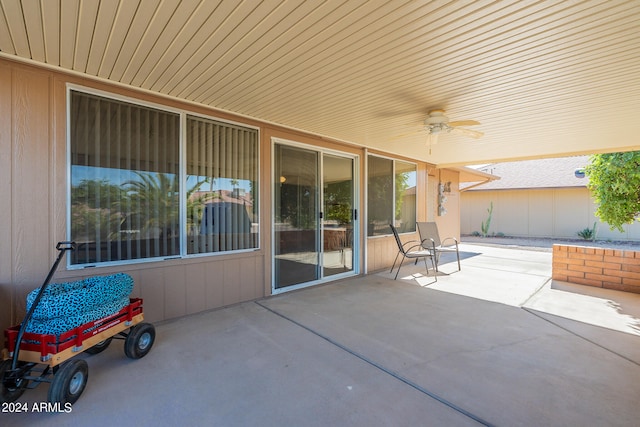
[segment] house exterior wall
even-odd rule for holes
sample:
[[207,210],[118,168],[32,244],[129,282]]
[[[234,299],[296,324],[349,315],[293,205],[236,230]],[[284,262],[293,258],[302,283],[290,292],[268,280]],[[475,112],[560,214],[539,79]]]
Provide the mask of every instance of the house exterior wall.
[[[154,322],[259,298],[271,294],[271,232],[271,154],[272,138],[279,138],[358,155],[360,176],[359,212],[366,212],[366,157],[369,152],[362,147],[334,142],[311,135],[209,109],[201,106],[130,89],[98,80],[92,80],[47,69],[0,59],[0,200],[0,314],[0,330],[19,322],[25,314],[25,294],[41,285],[57,255],[55,244],[67,237],[67,115],[66,96],[69,83],[186,111],[258,127],[260,131],[260,244],[258,250],[192,258],[142,262],[84,269],[66,269],[66,261],[60,265],[52,281],[77,280],[88,276],[124,272],[131,275],[136,283],[132,296],[144,298],[146,320]],[[360,270],[374,271],[390,267],[397,250],[392,236],[367,238],[361,216],[360,245]],[[417,162],[417,220],[424,220],[427,214],[427,164]],[[403,235],[403,239],[418,239],[416,234]],[[450,208],[451,217],[459,215]],[[454,221],[447,218],[447,228]]]
[[[459,173],[451,170],[439,170],[428,168],[424,165],[418,165],[418,180],[417,187],[424,190],[417,192],[417,215],[418,221],[432,221],[438,223],[438,230],[441,238],[452,237],[460,240],[460,206]],[[367,267],[369,272],[382,270],[391,266],[397,253],[397,246],[393,237],[389,236],[368,237],[367,248]],[[445,204],[447,213],[443,215],[438,215],[437,208],[438,183],[451,181],[451,191],[446,194],[447,200]],[[402,242],[421,240],[417,231],[413,233],[400,234]]]
[[[4,60],[0,64],[0,138],[1,148],[0,167],[1,173],[0,196],[6,203],[0,204],[0,254],[0,327],[4,328],[21,320],[25,312],[25,297],[28,292],[41,285],[57,255],[55,244],[66,239],[67,184],[66,133],[66,84],[71,83],[151,102],[228,119],[225,115],[104,84]],[[93,275],[102,275],[122,271],[134,277],[135,286],[132,296],[145,298],[145,318],[153,322],[258,298],[265,295],[265,282],[268,260],[265,256],[266,237],[263,232],[260,251],[224,254],[209,257],[143,262],[85,269],[66,269],[66,259],[58,269],[53,281],[76,280]],[[268,196],[268,170],[261,170],[263,187],[260,194]],[[261,149],[262,162],[268,164],[270,149]],[[266,196],[260,203],[269,203]],[[270,210],[262,205],[263,212]],[[257,125],[245,120],[248,125]]]
[[[441,239],[448,237],[453,237],[460,240],[460,206],[459,173],[455,171],[445,170],[438,170],[431,173],[434,174],[429,176],[429,181],[432,185],[431,190],[433,194],[434,203],[430,207],[433,218],[428,221],[435,221],[438,225],[438,229]],[[447,213],[441,214],[438,213],[436,200],[438,193],[438,187],[439,183],[446,183],[451,181],[450,192],[445,192],[446,201],[444,204]]]
[[503,233],[508,236],[527,237],[543,237],[573,239],[580,239],[577,232],[597,223],[597,240],[640,240],[640,223],[626,225],[623,233],[611,229],[608,225],[597,220],[595,216],[596,205],[594,204],[586,187],[566,188],[477,191],[468,191],[461,194],[460,220],[462,235],[480,232],[480,224],[487,219],[489,206],[493,202],[493,213],[489,233]]

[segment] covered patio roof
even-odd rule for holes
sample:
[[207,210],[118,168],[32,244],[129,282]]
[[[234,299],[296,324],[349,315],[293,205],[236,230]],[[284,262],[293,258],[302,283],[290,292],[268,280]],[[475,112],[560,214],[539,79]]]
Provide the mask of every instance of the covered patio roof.
[[[640,2],[634,0],[542,1],[422,1],[350,0],[345,2],[201,0],[97,1],[53,1],[1,0],[0,5],[0,57],[37,64],[188,101],[337,140],[411,157],[443,167],[511,160],[640,149],[640,39],[638,33]],[[482,123],[472,128],[485,134],[480,140],[452,134],[441,135],[437,144],[428,149],[422,123],[431,109],[444,109],[452,121],[473,120]]]

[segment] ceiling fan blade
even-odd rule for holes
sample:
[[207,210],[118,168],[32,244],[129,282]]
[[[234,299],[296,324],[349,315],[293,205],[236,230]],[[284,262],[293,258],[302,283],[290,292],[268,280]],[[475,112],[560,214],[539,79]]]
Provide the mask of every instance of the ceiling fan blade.
[[472,120],[461,120],[463,121],[458,121],[448,122],[447,124],[452,127],[463,126],[471,126],[480,125],[480,122]]
[[479,138],[483,136],[484,134],[483,132],[466,129],[460,128],[453,128],[452,130],[451,128],[451,133],[455,134],[462,135],[478,139]]
[[403,138],[419,134],[424,132],[424,130],[422,129],[420,130],[415,131],[408,133],[402,134],[391,137],[391,140],[394,140]]

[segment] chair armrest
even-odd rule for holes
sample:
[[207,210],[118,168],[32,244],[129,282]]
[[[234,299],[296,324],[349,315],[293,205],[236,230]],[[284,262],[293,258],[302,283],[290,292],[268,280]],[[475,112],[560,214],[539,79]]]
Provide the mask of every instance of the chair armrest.
[[[448,246],[444,243],[450,240],[452,240],[457,248],[458,244],[458,240],[456,238],[452,237],[448,237],[444,239],[443,239],[441,243],[441,246]],[[448,245],[451,246],[453,245]]]
[[416,244],[411,247],[413,247],[417,245],[419,246],[421,244],[416,240],[413,240],[405,242],[402,245],[404,250],[405,248],[405,246],[409,244],[415,243]]
[[422,250],[424,249],[421,244],[416,241],[411,241],[413,242],[406,242],[409,243],[415,242],[417,243],[407,248],[404,247],[407,244],[403,245],[403,251],[404,250],[406,254],[407,253],[411,252],[415,248]]
[[423,239],[420,244],[421,244],[422,248],[432,251],[435,253],[436,249],[436,247],[435,242],[433,238],[425,238],[427,239]]

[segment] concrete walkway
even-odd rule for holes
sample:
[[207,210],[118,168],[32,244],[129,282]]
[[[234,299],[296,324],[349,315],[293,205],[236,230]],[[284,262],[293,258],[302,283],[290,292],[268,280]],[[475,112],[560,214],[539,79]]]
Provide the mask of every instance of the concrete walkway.
[[[640,295],[572,287],[550,281],[550,253],[463,245],[462,271],[457,272],[455,263],[443,258],[437,284],[421,267],[406,263],[397,282],[390,279],[386,272],[325,285],[183,318],[157,325],[157,343],[145,358],[134,361],[124,358],[120,342],[115,342],[105,352],[87,358],[90,368],[89,385],[70,413],[0,414],[0,425],[58,426],[71,425],[175,426],[449,426],[484,425],[513,426],[636,426],[640,417]],[[27,391],[20,401],[30,403],[46,401],[47,386]]]

